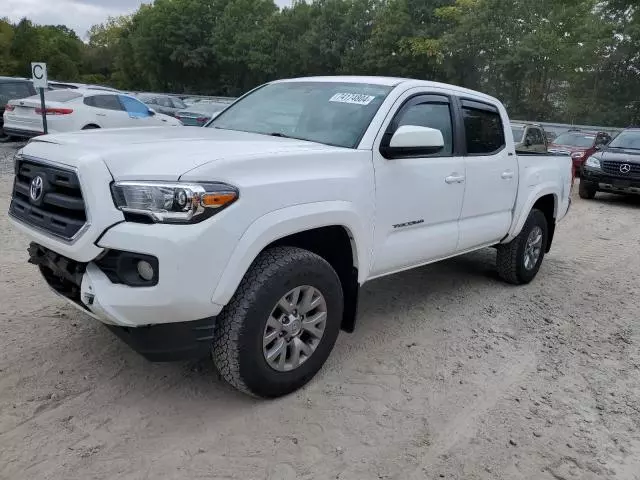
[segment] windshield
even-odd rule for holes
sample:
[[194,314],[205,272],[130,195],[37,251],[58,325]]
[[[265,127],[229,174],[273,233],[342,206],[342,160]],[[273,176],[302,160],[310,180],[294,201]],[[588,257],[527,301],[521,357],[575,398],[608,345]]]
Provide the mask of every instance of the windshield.
[[631,130],[620,133],[609,145],[609,147],[623,149],[640,150],[640,130]]
[[333,82],[283,82],[263,86],[232,105],[206,126],[210,127],[271,135],[279,135],[326,144],[350,148],[355,148],[381,104],[393,87],[372,84]]
[[522,127],[512,127],[512,132],[515,144],[516,143],[521,143],[524,132],[524,128]]
[[563,145],[588,148],[593,146],[595,140],[595,136],[577,132],[568,132],[560,135],[554,140],[554,144],[559,145]]

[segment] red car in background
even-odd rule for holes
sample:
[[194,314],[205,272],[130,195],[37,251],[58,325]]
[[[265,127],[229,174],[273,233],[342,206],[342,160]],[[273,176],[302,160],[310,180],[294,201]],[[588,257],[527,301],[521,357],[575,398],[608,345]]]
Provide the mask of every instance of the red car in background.
[[569,130],[555,138],[549,146],[548,151],[555,154],[565,154],[571,156],[573,163],[575,175],[579,174],[582,165],[588,157],[597,151],[598,147],[609,143],[612,137],[608,133],[604,132],[577,130]]

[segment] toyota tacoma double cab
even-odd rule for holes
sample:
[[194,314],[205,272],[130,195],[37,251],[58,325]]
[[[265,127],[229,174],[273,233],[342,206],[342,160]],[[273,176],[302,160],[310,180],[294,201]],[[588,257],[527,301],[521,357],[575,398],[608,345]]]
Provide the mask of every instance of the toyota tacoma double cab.
[[552,244],[556,226],[569,209],[572,183],[571,159],[567,156],[516,155],[509,119],[502,102],[481,93],[445,84],[397,78],[361,77],[317,77],[277,81],[258,87],[236,101],[201,129],[148,128],[90,131],[34,137],[16,156],[14,189],[9,214],[16,226],[30,238],[29,256],[53,291],[103,323],[149,360],[179,359],[210,352],[221,375],[235,387],[254,396],[277,397],[302,387],[319,371],[331,352],[340,330],[354,331],[360,287],[370,280],[487,247],[497,248],[497,273],[512,285],[532,282]]

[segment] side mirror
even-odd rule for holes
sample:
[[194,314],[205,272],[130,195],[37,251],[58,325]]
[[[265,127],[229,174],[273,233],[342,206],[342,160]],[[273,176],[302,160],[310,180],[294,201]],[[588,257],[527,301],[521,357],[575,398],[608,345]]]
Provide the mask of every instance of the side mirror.
[[403,125],[397,129],[391,138],[388,145],[381,148],[381,152],[385,158],[390,158],[413,157],[424,156],[436,153],[444,148],[444,139],[441,131],[436,129],[421,126]]
[[149,115],[152,116],[156,115],[156,111],[152,108],[148,108]]

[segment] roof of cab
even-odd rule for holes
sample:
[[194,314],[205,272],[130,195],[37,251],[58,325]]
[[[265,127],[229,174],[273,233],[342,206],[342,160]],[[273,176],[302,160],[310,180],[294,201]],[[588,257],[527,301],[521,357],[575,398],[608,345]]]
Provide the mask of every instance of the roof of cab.
[[493,102],[501,103],[495,98],[483,93],[454,85],[437,82],[397,77],[371,76],[319,76],[315,77],[304,77],[278,80],[272,83],[291,82],[333,82],[358,83],[396,87],[400,85],[405,85],[409,88],[414,87],[429,87],[453,90],[459,93],[482,97]]

